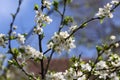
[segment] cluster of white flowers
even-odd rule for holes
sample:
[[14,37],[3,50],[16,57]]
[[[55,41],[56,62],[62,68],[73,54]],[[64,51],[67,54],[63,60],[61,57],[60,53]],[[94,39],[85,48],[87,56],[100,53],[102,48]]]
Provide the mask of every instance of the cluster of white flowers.
[[0,46],[5,46],[6,41],[5,40],[5,34],[2,34],[1,32],[0,37]]
[[92,68],[91,67],[89,63],[85,63],[87,64],[81,64],[81,66],[82,70],[87,71],[91,71]]
[[20,44],[24,44],[25,43],[25,39],[24,35],[20,34],[18,34],[17,37],[17,39]]
[[111,64],[112,66],[116,67],[120,66],[120,56],[116,54],[111,54],[108,60]]
[[36,12],[35,21],[37,25],[34,29],[34,33],[39,34],[39,35],[43,33],[43,31],[42,27],[44,22],[50,24],[52,21],[52,19],[48,16],[42,13],[41,11],[37,10]]
[[36,13],[35,20],[38,26],[41,26],[43,22],[45,22],[49,24],[52,22],[52,19],[48,16],[42,13],[42,11],[37,10]]
[[111,73],[109,77],[112,79],[110,80],[119,80],[119,76],[115,73],[117,72],[112,72],[114,73]]
[[[52,37],[52,41],[47,45],[48,46],[48,48],[54,48],[55,51],[57,52],[60,53],[62,50],[67,50],[67,51],[70,51],[71,48],[75,48],[76,47],[75,44],[74,44],[75,40],[71,37],[70,38],[66,39],[69,35],[67,31],[64,32],[57,33],[55,31],[54,36]],[[66,40],[65,40],[66,39]]]
[[96,69],[103,69],[108,68],[108,67],[105,61],[99,61],[96,65]]
[[49,9],[51,8],[49,7],[53,4],[49,1],[51,0],[43,0],[43,6],[48,8]]
[[118,74],[118,72],[114,70],[118,70],[116,69],[120,67],[120,56],[116,54],[110,54],[108,60],[106,61],[101,61],[97,62],[95,69],[94,68],[95,75],[98,75],[101,80],[101,78],[105,80],[108,78],[111,80],[119,80],[120,79],[117,74]]
[[97,14],[95,15],[98,17],[106,17],[106,16],[110,18],[113,18],[113,14],[112,14],[111,10],[113,6],[114,5],[119,3],[119,1],[117,0],[112,0],[111,2],[106,4],[104,7],[105,8],[99,8],[99,10]]
[[85,74],[84,76],[83,73],[81,71],[77,71],[76,73],[75,69],[71,68],[69,69],[64,72],[50,73],[46,74],[46,80],[85,80],[86,78]]
[[34,48],[28,45],[26,46],[22,46],[19,48],[23,50],[23,52],[21,52],[21,55],[27,59],[31,58],[38,59],[42,59],[43,57],[43,53],[38,51]]

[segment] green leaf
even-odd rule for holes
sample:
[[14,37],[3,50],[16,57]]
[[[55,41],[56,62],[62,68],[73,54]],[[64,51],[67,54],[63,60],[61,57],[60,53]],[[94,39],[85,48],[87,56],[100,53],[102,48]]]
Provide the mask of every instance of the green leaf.
[[104,49],[100,46],[96,46],[97,51],[98,53],[102,50]]
[[87,23],[83,24],[83,27],[86,27],[87,25]]
[[71,22],[73,22],[73,18],[69,16],[66,16],[64,19],[63,24],[66,25],[67,25]]
[[10,36],[10,40],[12,40],[16,38],[14,36]]
[[46,24],[42,24],[43,27],[46,27]]
[[38,10],[39,9],[39,5],[37,4],[34,5],[34,10]]
[[100,56],[98,58],[99,61],[103,60],[103,58],[104,57]]
[[19,54],[19,53],[18,49],[14,48],[13,47],[12,52],[14,56],[18,56]]
[[14,65],[17,66],[17,64],[15,60],[13,58],[12,60],[8,60],[8,62],[10,65]]
[[58,10],[58,6],[59,4],[57,0],[55,0],[53,3],[54,9],[57,10]]
[[100,24],[102,24],[104,20],[104,18],[101,18],[100,20]]
[[106,51],[109,47],[107,44],[104,44],[103,46]]

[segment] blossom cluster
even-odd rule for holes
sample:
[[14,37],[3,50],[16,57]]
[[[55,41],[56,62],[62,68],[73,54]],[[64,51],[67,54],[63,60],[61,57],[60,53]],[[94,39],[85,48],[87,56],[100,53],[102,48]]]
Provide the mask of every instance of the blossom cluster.
[[108,79],[113,80],[119,80],[120,79],[118,73],[119,75],[119,71],[116,70],[120,67],[120,56],[116,54],[111,54],[108,59],[108,61],[103,61],[105,60],[100,61],[97,63],[95,68],[94,71],[95,74],[93,75],[98,75],[100,79],[104,79],[104,80]]
[[42,59],[43,57],[43,53],[38,51],[34,48],[29,45],[25,46],[21,46],[20,49],[20,56],[19,57],[27,59],[33,58],[34,59]]
[[71,68],[65,71],[66,72],[62,72],[50,73],[46,74],[46,80],[85,80],[86,79],[86,75],[85,75],[80,71],[75,71],[75,69],[73,68]]
[[[52,21],[52,19],[48,16],[44,14],[41,10],[36,10],[35,13],[36,11],[35,21],[37,25],[34,29],[34,33],[40,35],[43,33],[43,28],[42,27],[44,23],[50,24]],[[50,5],[51,5],[50,1],[46,0],[43,0],[43,6],[48,8],[49,9],[50,9]]]
[[[75,48],[76,47],[75,44],[74,44],[75,40],[71,37],[67,39],[66,39],[69,35],[67,31],[64,32],[57,33],[55,31],[54,36],[52,37],[52,41],[49,42],[47,46],[48,46],[48,48],[51,48],[51,49],[54,48],[54,49],[56,52],[61,53],[62,50],[67,50],[67,51],[70,51],[71,48]],[[66,40],[65,40],[66,39]]]
[[106,4],[104,7],[105,8],[99,8],[99,10],[97,14],[95,15],[98,17],[102,18],[108,16],[106,17],[113,18],[113,15],[111,10],[114,4],[115,5],[119,3],[119,0],[112,0],[111,2]]
[[[95,79],[93,80],[102,80],[100,79],[105,80],[107,79],[112,80],[118,80],[120,79],[119,74],[120,74],[119,70],[120,64],[120,56],[116,54],[112,54],[110,55],[109,56],[106,61],[104,60],[98,60],[98,62],[94,64],[93,63],[95,62],[89,61],[90,62],[85,62],[82,60],[78,60],[78,61],[76,60],[69,69],[64,72],[48,72],[48,74],[46,74],[46,79],[49,80],[87,80],[92,77],[95,78],[95,76],[99,76]],[[89,74],[93,74],[91,76],[87,77]]]

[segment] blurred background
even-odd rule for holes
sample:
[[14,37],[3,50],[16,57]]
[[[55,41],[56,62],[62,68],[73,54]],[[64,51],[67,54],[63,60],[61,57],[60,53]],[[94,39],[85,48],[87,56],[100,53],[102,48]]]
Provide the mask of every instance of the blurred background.
[[[120,40],[120,7],[118,7],[113,14],[115,16],[111,19],[109,18],[105,18],[103,23],[101,25],[99,20],[96,20],[89,23],[86,28],[80,30],[75,33],[76,45],[77,46],[74,50],[73,48],[70,53],[64,52],[60,55],[58,54],[54,54],[53,58],[69,58],[73,56],[79,56],[81,53],[81,57],[85,59],[93,59],[97,56],[96,45],[100,45],[103,43],[111,43],[110,36],[113,35],[117,36],[117,39],[115,40]],[[14,25],[15,25],[18,27],[16,31],[16,32],[21,33],[28,33],[27,39],[25,44],[28,45],[30,45],[37,49],[38,49],[38,40],[36,35],[32,35],[32,30],[35,25],[34,19],[35,19],[34,5],[37,4],[41,5],[40,4],[40,0],[23,0],[20,11],[17,17]],[[97,13],[99,8],[104,6],[107,2],[110,2],[110,0],[73,0],[67,7],[65,15],[68,16],[72,16],[75,21],[75,25],[76,23],[78,26],[85,21],[93,17]],[[11,21],[12,20],[11,13],[15,13],[16,10],[18,5],[18,0],[0,0],[0,33],[8,34],[6,33],[8,33]],[[51,24],[44,28],[45,37],[43,40],[43,49],[44,51],[47,50],[47,46],[46,45],[49,40],[50,40],[51,36],[53,36],[54,32],[58,30],[58,27],[60,23],[60,16],[57,12],[53,11],[52,10],[49,14],[49,15],[53,20],[53,22]],[[63,9],[63,4],[62,0],[60,0],[59,9],[61,12]],[[7,49],[4,49],[0,47],[0,52],[1,54],[5,54],[7,51]],[[17,47],[19,46],[16,41],[13,41],[13,43],[12,47]],[[6,62],[11,55],[7,54],[6,54],[8,58],[4,61]],[[64,27],[63,31],[67,30],[69,26],[65,27]],[[47,10],[44,12],[48,13],[49,11]],[[49,54],[50,53],[46,54],[49,55]]]

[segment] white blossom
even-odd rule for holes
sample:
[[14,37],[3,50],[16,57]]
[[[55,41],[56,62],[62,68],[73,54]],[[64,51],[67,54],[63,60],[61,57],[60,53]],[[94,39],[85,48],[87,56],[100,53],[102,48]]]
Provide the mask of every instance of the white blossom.
[[108,67],[105,61],[99,61],[96,65],[96,69],[101,69],[108,68]]
[[110,10],[111,10],[111,9],[113,5],[109,3],[108,3],[103,7],[105,8],[99,8],[99,10],[97,14],[95,15],[98,17],[104,17],[109,16],[107,17],[113,18],[113,15]]
[[52,22],[52,19],[48,16],[44,14],[40,11],[36,11],[36,13],[35,20],[38,26],[42,26],[43,22],[45,22],[49,24]]
[[5,34],[2,34],[1,32],[0,37],[0,46],[4,46],[6,42],[5,39]]
[[119,0],[112,0],[111,3],[112,4],[118,4],[119,2]]
[[43,6],[48,8],[49,9],[51,8],[49,7],[53,4],[49,1],[51,0],[43,0]]
[[112,35],[110,37],[111,40],[115,40],[116,38],[116,36]]
[[50,49],[54,47],[54,44],[55,43],[51,42],[46,46]]
[[17,28],[16,24],[15,26],[14,24],[13,29],[16,30]]
[[119,43],[115,43],[115,47],[119,47]]
[[25,39],[24,35],[20,34],[18,34],[17,39],[20,44],[24,44],[25,43]]
[[[69,39],[65,40],[69,35],[67,31],[63,32],[60,32],[59,34],[55,32],[53,38],[52,36],[52,40],[51,43],[48,43],[48,47],[49,48],[53,48],[53,47],[54,44],[54,47],[55,45],[54,50],[59,53],[63,50],[71,51],[70,50],[71,48],[75,48],[76,47],[74,43],[75,41],[71,36]],[[49,47],[49,46],[53,46],[52,47]]]
[[99,78],[104,78],[102,79],[106,80],[106,78],[108,75],[108,73],[101,73],[99,76]]
[[82,70],[89,71],[91,71],[92,68],[91,68],[90,64],[86,63],[87,64],[81,64],[81,66]]
[[67,80],[63,78],[65,77],[64,76],[62,72],[56,72],[58,73],[54,73],[46,74],[46,80]]
[[116,67],[120,66],[120,59],[119,55],[115,54],[113,54],[109,57],[108,61],[110,61],[113,66]]
[[38,27],[35,27],[33,31],[34,31],[35,34],[41,35],[43,33],[43,29],[41,27],[37,26]]
[[34,48],[29,45],[25,46],[21,46],[21,49],[25,50],[23,51],[25,52],[21,54],[25,56],[24,57],[28,58],[32,58],[36,59],[37,58],[42,59],[43,57],[43,53],[38,51]]
[[13,30],[12,35],[15,36],[16,34],[15,30],[14,32]]
[[110,78],[112,79],[110,80],[119,80],[119,78],[116,73],[116,72],[112,73],[111,73],[109,77]]

